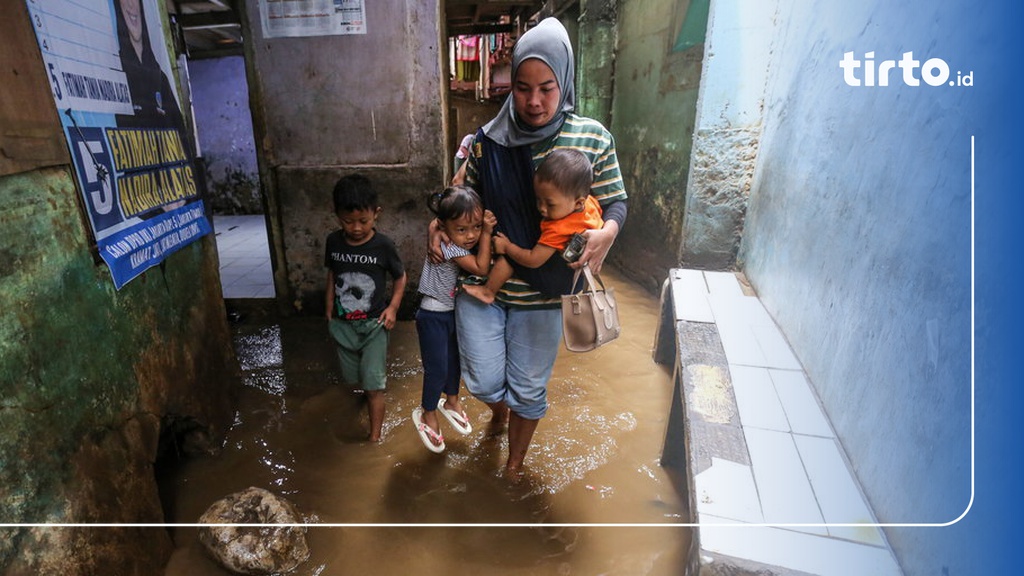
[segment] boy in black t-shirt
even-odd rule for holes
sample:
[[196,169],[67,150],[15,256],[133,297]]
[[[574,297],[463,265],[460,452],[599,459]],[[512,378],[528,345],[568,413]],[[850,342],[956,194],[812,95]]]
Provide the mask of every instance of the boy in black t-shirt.
[[[340,178],[333,191],[334,208],[342,227],[326,238],[325,266],[329,269],[326,293],[326,316],[329,323],[329,331],[337,346],[343,381],[364,390],[367,398],[370,424],[369,441],[380,442],[385,410],[383,394],[386,386],[386,356],[388,340],[387,333],[394,325],[407,280],[403,265],[392,240],[375,230],[374,226],[381,210],[377,194],[366,177],[358,174]],[[386,299],[386,283],[389,274],[393,281],[391,297]]]

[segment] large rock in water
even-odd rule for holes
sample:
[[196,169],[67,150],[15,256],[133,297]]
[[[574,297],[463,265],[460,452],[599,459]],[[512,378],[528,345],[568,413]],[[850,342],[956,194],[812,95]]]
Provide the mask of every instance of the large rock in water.
[[[291,571],[309,557],[309,550],[305,538],[306,526],[236,526],[204,526],[199,529],[199,538],[206,549],[223,567],[240,574],[263,576]],[[203,524],[295,524],[303,523],[291,503],[264,489],[251,487],[245,490],[228,496],[212,504],[198,520]]]

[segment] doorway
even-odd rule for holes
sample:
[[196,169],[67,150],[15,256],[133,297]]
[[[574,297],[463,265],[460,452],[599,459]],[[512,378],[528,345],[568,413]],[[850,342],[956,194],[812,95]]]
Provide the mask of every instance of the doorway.
[[189,63],[190,81],[198,142],[204,166],[207,186],[207,208],[212,217],[217,241],[223,297],[229,299],[274,298],[275,292],[266,221],[261,195],[244,59],[240,54],[194,60]]

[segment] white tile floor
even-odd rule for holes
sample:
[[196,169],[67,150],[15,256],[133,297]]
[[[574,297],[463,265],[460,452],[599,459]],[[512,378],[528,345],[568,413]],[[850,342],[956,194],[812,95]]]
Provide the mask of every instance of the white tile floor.
[[224,299],[265,298],[273,298],[275,294],[265,220],[264,215],[232,215],[228,216],[214,216],[213,220],[220,263],[220,273]]
[[702,548],[717,553],[822,576],[898,576],[900,572],[888,549],[876,546],[867,546],[837,538],[828,538],[794,531],[762,526],[754,526],[739,528],[731,526],[715,526],[715,524],[734,524],[735,520],[718,518],[708,515],[702,515],[700,533]]
[[[833,524],[872,524],[876,522],[853,475],[828,420],[795,354],[756,296],[746,296],[734,274],[693,270],[673,270],[673,302],[677,320],[716,323],[725,353],[751,465],[713,458],[711,467],[694,476],[701,548],[708,551],[819,575],[901,574],[879,528],[870,526],[829,526]],[[776,526],[744,526],[748,524],[768,524]],[[820,526],[795,526],[791,524],[816,524]],[[734,524],[742,526],[726,527],[717,524]]]

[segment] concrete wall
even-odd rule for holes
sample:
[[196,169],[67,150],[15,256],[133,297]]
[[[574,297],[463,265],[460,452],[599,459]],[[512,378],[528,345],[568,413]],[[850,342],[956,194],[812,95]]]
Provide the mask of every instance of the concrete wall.
[[617,3],[613,0],[580,0],[577,31],[578,36],[574,47],[577,59],[576,74],[576,107],[579,114],[599,120],[607,126],[611,124],[611,111],[614,98],[614,70],[617,33]]
[[[92,246],[71,167],[63,162],[42,162],[30,149],[0,181],[0,523],[160,523],[164,520],[155,467],[170,454],[188,454],[217,447],[216,440],[232,422],[231,390],[240,380],[220,291],[216,250],[212,234],[182,249],[117,291]],[[167,530],[148,528],[80,528],[37,526],[0,529],[0,574],[148,575],[161,573],[173,547]],[[26,109],[53,100],[45,83],[25,92],[13,92],[18,76],[40,77],[43,64],[23,3],[4,27],[23,26],[4,37],[19,45],[7,47],[27,58],[5,63],[0,98],[8,101],[16,94]],[[49,121],[26,130],[10,125],[7,137],[36,138],[41,134],[63,135],[56,113]]]
[[[637,281],[653,290],[665,279],[668,269],[678,264],[676,247],[680,245],[683,226],[683,199],[688,176],[703,48],[699,45],[682,51],[673,50],[689,2],[677,0],[618,1],[613,95],[610,129],[615,137],[620,166],[630,196],[628,221],[610,256],[612,262]],[[607,67],[600,62],[609,56],[583,45],[583,69],[593,73]],[[585,103],[600,111],[603,97],[588,84]],[[581,37],[604,38],[605,30],[581,29]]]
[[192,99],[200,150],[207,170],[207,206],[215,214],[261,214],[262,210],[257,162],[244,60],[240,55],[222,58],[198,60],[189,62],[189,70]]
[[[170,256],[162,267],[153,268],[115,292],[107,267],[94,261],[69,165],[0,176],[0,410],[0,518],[5,523],[161,523],[164,519],[153,465],[168,451],[185,453],[217,446],[211,442],[231,424],[230,389],[239,381],[217,273],[216,248],[210,236]],[[35,528],[3,528],[0,538],[0,574],[106,574],[144,575],[160,573],[173,548],[167,531],[156,529]]]
[[412,281],[421,267],[428,213],[422,198],[443,186],[444,167],[451,161],[446,151],[441,79],[446,78],[440,56],[439,2],[366,2],[367,34],[267,39],[262,31],[257,0],[247,0],[244,26],[256,136],[259,146],[262,180],[267,192],[277,293],[290,309],[312,313],[322,310],[326,273],[323,264],[323,240],[338,225],[331,203],[331,189],[338,178],[352,172],[364,172],[381,190],[384,211],[377,229],[394,238],[402,255],[409,255],[406,264]]
[[[764,128],[751,188],[747,219],[739,256],[748,278],[799,354],[881,522],[949,523],[965,512],[971,497],[971,406],[970,129],[981,108],[971,101],[972,88],[902,84],[898,68],[888,87],[848,87],[839,64],[844,52],[875,52],[876,60],[899,59],[906,50],[922,61],[935,56],[947,60],[952,72],[971,66],[972,46],[986,45],[982,29],[957,26],[964,18],[986,8],[964,1],[949,1],[925,6],[873,1],[822,4],[799,0],[779,0],[764,102]],[[888,536],[908,574],[973,574],[950,530],[887,529]]]

